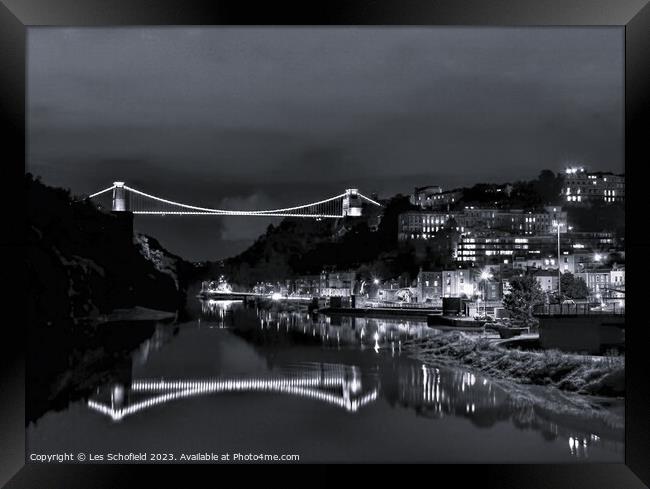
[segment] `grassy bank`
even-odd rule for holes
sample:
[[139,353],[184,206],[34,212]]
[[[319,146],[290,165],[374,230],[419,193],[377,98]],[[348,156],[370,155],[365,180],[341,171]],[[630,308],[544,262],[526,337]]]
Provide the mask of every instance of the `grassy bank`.
[[503,379],[525,384],[545,385],[557,387],[562,390],[584,394],[607,396],[624,396],[624,357],[611,357],[595,358],[564,353],[556,350],[528,351],[508,349],[493,343],[486,338],[461,332],[436,333],[429,337],[408,342],[403,345],[414,357],[426,363],[450,362],[462,365],[497,379]]

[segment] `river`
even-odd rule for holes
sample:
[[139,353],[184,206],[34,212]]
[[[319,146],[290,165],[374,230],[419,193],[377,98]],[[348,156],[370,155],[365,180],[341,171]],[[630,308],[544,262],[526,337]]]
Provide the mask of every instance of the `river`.
[[624,454],[623,401],[570,396],[548,388],[518,386],[489,379],[458,367],[427,366],[409,357],[402,344],[405,340],[432,333],[424,322],[410,320],[312,316],[305,312],[264,309],[229,301],[197,301],[193,318],[180,324],[161,324],[111,374],[96,377],[109,378],[55,409],[47,409],[27,426],[28,454],[82,453],[86,461],[106,462],[118,454],[143,454],[148,461],[181,461],[213,454],[233,460],[234,454],[299,455],[301,462],[384,462],[485,463],[622,462]]

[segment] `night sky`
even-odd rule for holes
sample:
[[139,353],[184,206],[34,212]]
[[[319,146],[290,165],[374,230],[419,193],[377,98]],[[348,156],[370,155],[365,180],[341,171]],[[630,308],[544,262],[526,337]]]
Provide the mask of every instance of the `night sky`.
[[[485,181],[501,182],[535,177],[543,167],[559,171],[569,164],[580,163],[594,170],[623,172],[623,28],[342,28],[30,28],[28,32],[28,169],[48,184],[70,188],[76,194],[88,194],[107,187],[117,179],[146,192],[200,206],[243,209],[278,207],[319,200],[355,186],[367,195],[376,191],[382,197],[411,192],[414,186],[432,184],[450,187]],[[276,218],[225,217],[138,217],[135,228],[158,238],[167,249],[191,260],[223,258],[245,249]]]

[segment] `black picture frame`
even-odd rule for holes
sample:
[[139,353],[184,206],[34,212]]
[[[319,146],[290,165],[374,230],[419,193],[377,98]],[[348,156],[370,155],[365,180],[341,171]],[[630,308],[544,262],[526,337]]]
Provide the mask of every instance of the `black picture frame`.
[[[626,250],[630,263],[627,279],[632,285],[628,308],[626,367],[626,427],[624,464],[511,465],[465,466],[436,466],[436,480],[441,482],[447,479],[462,483],[472,479],[483,487],[516,488],[641,488],[650,483],[650,385],[646,375],[650,365],[650,356],[645,353],[648,338],[641,280],[648,276],[650,241],[643,229],[649,220],[645,216],[644,186],[648,186],[650,107],[650,6],[646,0],[442,0],[389,2],[365,0],[302,2],[301,7],[284,7],[274,1],[254,6],[240,1],[168,0],[0,0],[0,113],[6,123],[2,138],[4,150],[5,189],[2,193],[4,226],[6,230],[0,242],[4,256],[20,256],[24,224],[20,210],[21,188],[25,167],[26,31],[32,26],[213,25],[452,25],[475,26],[620,26],[625,28],[625,170],[627,190],[626,211]],[[24,385],[26,326],[18,320],[6,323],[0,382],[0,483],[11,489],[20,487],[77,488],[129,487],[145,467],[132,465],[25,464]],[[19,260],[10,259],[5,271],[16,278],[13,295],[6,296],[13,309],[20,304],[24,273]],[[175,466],[186,474],[200,467]],[[160,466],[161,472],[166,478],[170,471]],[[188,480],[200,481],[199,474]]]

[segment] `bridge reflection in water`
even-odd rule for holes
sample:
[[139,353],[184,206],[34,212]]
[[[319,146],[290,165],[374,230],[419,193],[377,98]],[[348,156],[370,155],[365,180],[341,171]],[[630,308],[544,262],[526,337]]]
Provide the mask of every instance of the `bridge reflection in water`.
[[[360,408],[377,399],[378,391],[377,387],[363,392],[359,369],[355,367],[332,365],[324,365],[320,372],[306,373],[299,376],[269,376],[213,378],[199,379],[153,380],[145,379],[132,381],[128,394],[122,385],[112,386],[110,394],[110,403],[104,403],[91,399],[87,403],[88,407],[117,421],[146,409],[180,399],[219,393],[234,393],[255,392],[284,394],[313,399],[330,404],[350,412],[355,412]],[[157,395],[145,399],[129,402],[132,396],[139,393],[156,393]]]

